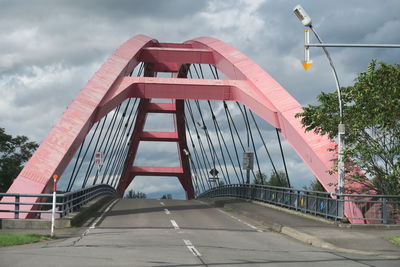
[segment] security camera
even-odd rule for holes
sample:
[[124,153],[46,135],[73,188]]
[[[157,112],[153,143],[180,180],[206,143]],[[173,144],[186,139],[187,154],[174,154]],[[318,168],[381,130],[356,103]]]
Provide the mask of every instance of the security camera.
[[294,13],[298,18],[304,26],[306,26],[311,27],[312,23],[312,21],[310,17],[306,12],[301,6],[302,5],[296,5],[293,10]]

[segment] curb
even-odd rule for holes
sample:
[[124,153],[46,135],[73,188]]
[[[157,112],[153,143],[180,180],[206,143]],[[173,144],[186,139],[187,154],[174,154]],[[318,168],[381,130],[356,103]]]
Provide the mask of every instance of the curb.
[[[1,230],[12,229],[28,229],[41,230],[50,229],[51,225],[51,220],[33,219],[0,219],[0,228]],[[62,219],[56,219],[55,222],[55,228],[67,228],[71,227],[71,223],[70,220]]]
[[326,249],[335,250],[341,252],[358,254],[365,255],[381,255],[380,253],[376,253],[367,251],[358,250],[342,248],[336,246],[328,242],[322,240],[316,237],[297,230],[293,228],[287,226],[283,226],[278,224],[274,224],[271,228],[272,231],[283,234],[297,240],[312,246]]
[[336,225],[340,228],[357,229],[382,230],[398,230],[400,229],[400,225],[398,224],[346,224],[340,223]]

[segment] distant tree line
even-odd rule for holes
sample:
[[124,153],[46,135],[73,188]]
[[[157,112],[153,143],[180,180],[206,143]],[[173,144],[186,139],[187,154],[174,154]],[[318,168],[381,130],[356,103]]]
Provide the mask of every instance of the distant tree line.
[[145,193],[141,192],[137,192],[131,189],[132,190],[130,190],[125,194],[124,198],[135,199],[146,199],[147,197]]
[[160,198],[163,199],[173,199],[171,194],[165,194]]
[[[269,178],[266,174],[257,171],[256,178],[254,181],[254,184],[262,184],[271,186],[284,187],[288,187],[288,183],[286,177],[286,173],[283,171],[277,171],[276,173],[272,172]],[[320,182],[316,179],[312,181],[310,185],[302,187],[304,188],[302,189],[314,191],[324,192],[326,191]]]

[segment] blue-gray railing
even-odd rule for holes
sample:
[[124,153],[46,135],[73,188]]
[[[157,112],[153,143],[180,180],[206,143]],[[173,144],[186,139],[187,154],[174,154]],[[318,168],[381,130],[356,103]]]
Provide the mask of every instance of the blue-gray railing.
[[[41,214],[51,213],[52,203],[52,194],[24,194],[4,193],[0,193],[0,198],[5,201],[0,202],[0,213],[14,213],[14,218],[18,219],[20,213],[25,213],[34,214],[34,217],[38,217]],[[117,197],[117,191],[112,187],[105,184],[101,184],[70,192],[60,194],[56,194],[56,212],[61,217],[63,217],[69,213],[77,210],[90,201],[102,195],[111,195]],[[24,206],[29,207],[29,209],[23,209]],[[30,198],[30,202],[26,200]]]
[[228,197],[236,197],[254,200],[276,205],[305,213],[316,215],[335,220],[344,220],[343,207],[348,204],[358,207],[362,213],[362,217],[358,218],[347,218],[360,223],[371,223],[400,224],[400,196],[376,195],[344,194],[339,196],[331,193],[279,187],[261,185],[245,184],[234,184],[230,185],[225,185],[213,188],[200,194],[197,198]]

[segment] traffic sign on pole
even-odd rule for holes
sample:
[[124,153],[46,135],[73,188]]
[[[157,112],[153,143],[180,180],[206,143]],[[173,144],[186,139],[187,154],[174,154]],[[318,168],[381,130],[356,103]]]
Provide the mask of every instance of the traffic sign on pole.
[[100,166],[103,164],[102,157],[102,153],[100,152],[96,152],[95,155],[95,157],[94,161],[95,165]]

